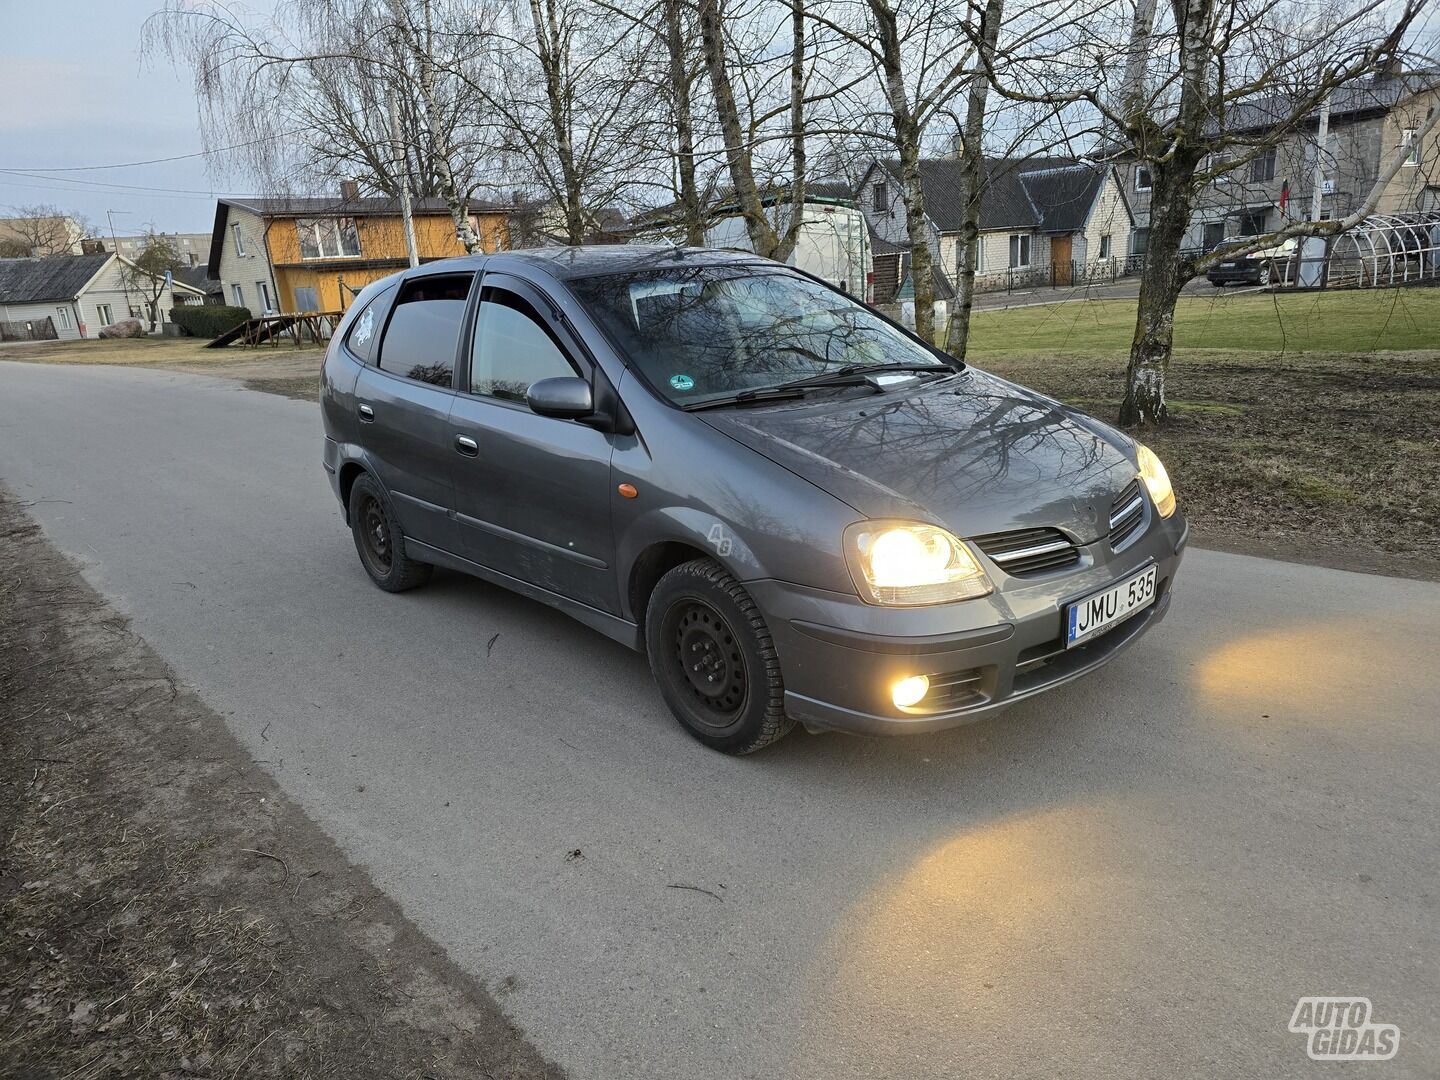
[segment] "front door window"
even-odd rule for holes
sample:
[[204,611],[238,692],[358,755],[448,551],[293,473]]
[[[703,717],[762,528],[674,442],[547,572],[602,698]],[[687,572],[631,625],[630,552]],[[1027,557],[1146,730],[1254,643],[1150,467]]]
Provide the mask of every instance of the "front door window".
[[470,386],[473,393],[524,403],[529,385],[542,379],[576,375],[575,369],[543,326],[526,309],[527,305],[512,294],[492,289],[480,306],[472,348]]

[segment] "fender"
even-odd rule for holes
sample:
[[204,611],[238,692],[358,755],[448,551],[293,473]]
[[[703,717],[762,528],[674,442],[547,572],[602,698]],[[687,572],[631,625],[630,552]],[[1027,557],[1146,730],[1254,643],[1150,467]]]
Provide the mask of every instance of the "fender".
[[632,521],[623,536],[617,537],[617,566],[623,569],[622,595],[636,561],[644,550],[658,543],[673,542],[683,543],[707,553],[739,581],[744,582],[771,576],[735,525],[712,512],[685,506],[655,508]]

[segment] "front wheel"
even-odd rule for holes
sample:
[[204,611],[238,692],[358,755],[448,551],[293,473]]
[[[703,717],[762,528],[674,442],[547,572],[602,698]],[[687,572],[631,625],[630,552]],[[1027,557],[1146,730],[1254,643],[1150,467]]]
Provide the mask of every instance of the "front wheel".
[[1261,286],[1265,286],[1270,284],[1272,276],[1271,265],[1267,263],[1260,268],[1258,276],[1257,284]]
[[652,671],[665,700],[680,723],[699,741],[722,752],[739,755],[751,753],[785,736],[795,723],[783,711],[784,690],[778,658],[763,616],[748,593],[727,571],[709,559],[698,559],[673,568],[659,580],[650,598],[646,614],[646,644]]

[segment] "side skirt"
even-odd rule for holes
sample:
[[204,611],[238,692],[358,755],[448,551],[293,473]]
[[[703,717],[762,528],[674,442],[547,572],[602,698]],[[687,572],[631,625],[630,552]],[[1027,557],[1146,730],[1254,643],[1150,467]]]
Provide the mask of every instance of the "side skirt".
[[643,651],[643,638],[637,624],[484,566],[444,550],[407,537],[405,543],[407,554],[418,560],[472,575],[557,609],[607,637],[637,651]]

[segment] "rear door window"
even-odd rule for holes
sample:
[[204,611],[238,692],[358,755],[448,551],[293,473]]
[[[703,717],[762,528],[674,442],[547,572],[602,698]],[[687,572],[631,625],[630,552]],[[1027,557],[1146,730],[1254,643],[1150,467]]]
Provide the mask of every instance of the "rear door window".
[[[364,362],[371,362],[386,308],[395,291],[393,286],[382,291],[369,302],[350,326],[345,343],[350,352]],[[297,303],[302,291],[314,291],[296,289]],[[297,310],[313,310],[304,307]]]
[[401,286],[380,346],[378,364],[381,370],[422,382],[448,387],[452,384],[454,360],[473,274],[450,274],[418,277]]

